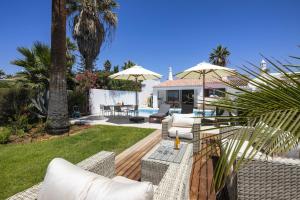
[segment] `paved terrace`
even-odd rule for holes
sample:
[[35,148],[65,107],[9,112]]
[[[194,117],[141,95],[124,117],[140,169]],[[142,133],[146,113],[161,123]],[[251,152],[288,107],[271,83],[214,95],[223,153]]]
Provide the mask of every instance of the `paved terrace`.
[[[162,127],[163,126],[159,123],[149,123],[148,119],[149,118],[145,117],[145,122],[137,123],[131,122],[129,121],[129,117],[124,116],[108,117],[101,117],[98,115],[88,115],[90,116],[86,116],[76,119],[71,119],[70,122],[72,124],[78,123],[82,123],[92,125],[103,125],[122,126],[131,127],[144,128],[161,129]],[[206,127],[201,127],[201,130],[209,129],[213,127],[214,126],[204,126]],[[216,132],[216,130],[207,130],[209,131],[205,131],[205,133],[212,133],[212,134]]]
[[155,123],[150,123],[148,122],[148,118],[145,118],[145,122],[137,123],[131,122],[129,121],[129,117],[123,116],[119,116],[111,117],[113,116],[105,117],[101,117],[98,115],[92,115],[88,116],[82,117],[81,118],[69,120],[71,124],[79,123],[83,123],[91,125],[105,125],[122,126],[133,127],[142,128],[146,128],[161,129],[161,124]]

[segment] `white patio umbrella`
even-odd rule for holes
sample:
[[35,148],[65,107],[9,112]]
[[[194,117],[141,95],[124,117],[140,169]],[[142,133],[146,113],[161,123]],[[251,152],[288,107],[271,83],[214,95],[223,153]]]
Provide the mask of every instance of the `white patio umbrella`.
[[201,62],[195,66],[177,74],[176,77],[180,78],[181,79],[202,79],[203,83],[202,85],[203,89],[203,101],[202,106],[203,112],[203,116],[205,119],[205,96],[204,98],[205,82],[207,80],[213,80],[218,79],[218,78],[232,75],[236,71],[233,69],[229,68],[215,65],[205,62]]
[[[135,66],[111,75],[109,77],[113,79],[127,80],[131,80],[136,82],[136,85],[138,81],[149,80],[159,79],[163,76],[162,75],[146,69],[140,66],[135,65]],[[136,108],[138,104],[138,93],[136,89]]]

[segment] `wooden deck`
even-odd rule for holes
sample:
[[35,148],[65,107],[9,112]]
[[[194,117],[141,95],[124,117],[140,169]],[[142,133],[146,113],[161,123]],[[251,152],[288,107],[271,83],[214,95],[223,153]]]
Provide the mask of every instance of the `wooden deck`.
[[213,174],[213,169],[212,160],[207,158],[205,155],[200,154],[193,157],[194,161],[190,181],[191,188],[190,186],[190,198],[194,200],[212,200],[216,199],[215,194],[211,187],[212,180]]
[[124,176],[130,179],[136,180],[140,180],[141,176],[141,167],[140,162],[141,158],[157,144],[161,139],[161,132],[160,130],[156,130],[151,134],[131,147],[120,154],[116,157],[116,171],[117,175],[122,176]]
[[[130,179],[136,180],[140,180],[141,176],[141,167],[140,162],[141,158],[161,140],[161,130],[157,130],[151,134],[144,139],[139,142],[123,152],[116,157],[116,171],[117,175],[126,177]],[[199,155],[194,156],[194,160],[190,182],[191,183],[190,192],[190,200],[208,200],[215,199],[215,194],[212,192],[210,187],[213,173],[212,168],[212,162],[210,159],[207,163],[206,161],[208,158],[204,155],[199,154]]]

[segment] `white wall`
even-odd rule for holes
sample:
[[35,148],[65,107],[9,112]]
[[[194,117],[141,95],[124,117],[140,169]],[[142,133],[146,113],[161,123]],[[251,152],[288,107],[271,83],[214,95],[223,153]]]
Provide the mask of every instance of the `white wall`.
[[155,80],[147,80],[142,82],[142,90],[139,94],[139,106],[142,107],[148,107],[148,102],[149,96],[150,98],[153,94],[153,87],[161,83],[159,82],[161,81]]
[[[100,110],[100,104],[107,105],[115,105],[122,102],[126,105],[135,105],[136,103],[135,96],[135,92],[133,91],[125,91],[111,90],[95,89],[91,89],[90,92],[90,98],[91,114],[99,114]],[[161,82],[160,81],[151,80],[147,81],[143,81],[142,84],[142,91],[138,93],[138,99],[139,107],[147,107],[148,101],[147,101],[149,97],[153,94],[153,86],[157,85]]]
[[99,114],[100,112],[100,104],[107,105],[115,105],[118,103],[124,102],[124,104],[131,105],[135,105],[135,92],[129,91],[106,90],[100,89],[91,89],[90,92],[90,98],[91,114]]

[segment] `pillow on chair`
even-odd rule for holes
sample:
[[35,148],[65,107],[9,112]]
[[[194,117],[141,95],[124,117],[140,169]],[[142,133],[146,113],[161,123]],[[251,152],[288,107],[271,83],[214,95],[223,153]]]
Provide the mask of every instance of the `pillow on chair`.
[[126,178],[122,178],[122,181],[107,178],[82,169],[63,159],[59,158],[55,158],[50,163],[47,169],[47,172],[43,183],[38,195],[38,200],[55,200],[59,199],[70,200],[79,200],[83,199],[88,200],[136,200],[153,200],[153,187],[151,183],[147,182],[139,182],[130,180]]
[[172,126],[177,127],[181,127],[190,128],[192,127],[194,122],[194,118],[186,117],[184,117],[180,115],[174,115],[173,118]]
[[175,116],[185,118],[192,118],[196,116],[192,113],[188,114],[187,114],[173,113],[172,116]]

